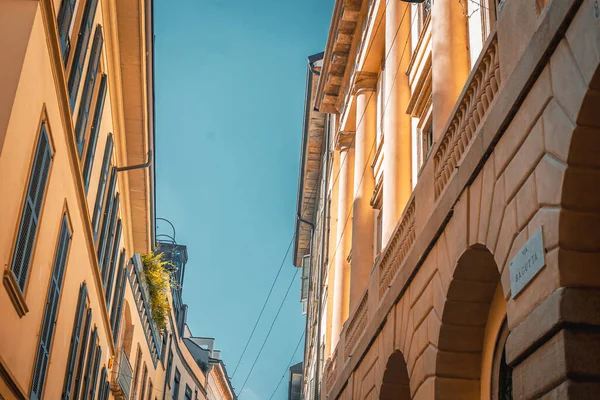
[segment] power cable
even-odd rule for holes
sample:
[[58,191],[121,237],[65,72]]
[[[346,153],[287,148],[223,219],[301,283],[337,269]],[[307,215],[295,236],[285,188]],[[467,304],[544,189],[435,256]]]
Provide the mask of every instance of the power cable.
[[291,288],[294,282],[300,268],[297,268],[291,281],[288,287],[284,297],[274,318],[259,351],[243,384],[239,392],[240,396],[243,391],[247,382],[250,377],[252,372],[260,356],[271,333],[276,321],[287,298]]
[[287,372],[291,366],[291,365],[299,347],[304,337],[305,333],[305,331],[303,331],[301,336],[290,359],[290,360],[275,389],[269,398],[269,400],[272,400],[273,397],[276,393]]

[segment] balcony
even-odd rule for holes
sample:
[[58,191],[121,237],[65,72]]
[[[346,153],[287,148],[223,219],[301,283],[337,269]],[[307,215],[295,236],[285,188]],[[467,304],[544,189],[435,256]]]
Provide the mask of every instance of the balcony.
[[131,365],[124,351],[121,349],[118,353],[117,359],[115,361],[115,367],[113,367],[112,371],[111,384],[110,382],[111,391],[116,399],[129,399],[133,373]]

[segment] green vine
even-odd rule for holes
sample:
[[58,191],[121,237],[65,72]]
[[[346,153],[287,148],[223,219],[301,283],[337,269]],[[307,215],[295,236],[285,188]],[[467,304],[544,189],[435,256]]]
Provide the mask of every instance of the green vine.
[[168,294],[172,287],[177,285],[173,277],[173,273],[174,265],[168,261],[163,261],[163,253],[149,253],[141,256],[149,292],[152,312],[152,318],[162,334],[166,328],[169,314],[172,310],[168,300]]

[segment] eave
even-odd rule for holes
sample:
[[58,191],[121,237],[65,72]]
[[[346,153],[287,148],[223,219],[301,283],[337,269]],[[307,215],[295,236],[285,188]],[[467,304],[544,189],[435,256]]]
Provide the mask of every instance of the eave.
[[325,124],[326,114],[315,110],[314,101],[316,90],[316,84],[320,71],[320,67],[314,67],[315,63],[322,59],[323,53],[309,57],[307,72],[307,80],[302,141],[302,148],[300,158],[296,214],[295,235],[293,254],[293,261],[295,266],[300,266],[302,257],[310,252],[312,229],[315,219],[322,165],[325,133]]
[[322,112],[333,114],[339,113],[340,94],[344,94],[342,88],[347,73],[358,24],[361,14],[361,8],[366,1],[360,0],[337,0],[335,4],[324,57],[324,62],[322,71],[316,91],[315,107]]

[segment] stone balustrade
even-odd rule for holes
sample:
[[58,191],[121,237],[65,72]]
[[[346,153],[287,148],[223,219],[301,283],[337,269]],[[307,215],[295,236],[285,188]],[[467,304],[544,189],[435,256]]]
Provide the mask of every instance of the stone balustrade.
[[399,226],[394,233],[383,255],[379,264],[380,275],[379,276],[379,294],[381,298],[384,295],[397,272],[413,244],[415,240],[415,202],[413,198],[408,206]]
[[354,314],[351,318],[346,328],[344,348],[344,353],[346,358],[350,356],[359,339],[362,335],[366,327],[368,315],[368,291],[366,291]]
[[435,166],[435,194],[436,200],[445,188],[452,174],[459,165],[460,160],[467,149],[497,93],[501,83],[497,34],[493,31],[469,78],[455,108],[454,114],[441,138],[440,144],[434,156]]

